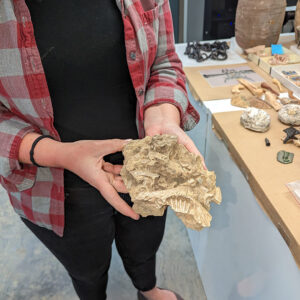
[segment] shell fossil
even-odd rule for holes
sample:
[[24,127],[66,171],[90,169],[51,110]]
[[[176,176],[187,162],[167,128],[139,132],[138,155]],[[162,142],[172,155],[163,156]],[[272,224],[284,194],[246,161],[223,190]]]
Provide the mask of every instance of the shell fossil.
[[297,126],[300,125],[300,105],[294,104],[288,104],[284,106],[283,107],[279,112],[278,115],[279,120],[283,123],[289,125]]
[[153,137],[147,137],[143,139],[131,141],[124,147],[123,152],[125,158],[122,170],[121,175],[131,197],[132,202],[134,203],[133,208],[137,213],[144,217],[151,215],[158,216],[162,216],[167,206],[170,206],[187,227],[197,230],[210,226],[212,217],[209,212],[210,208],[210,201],[221,204],[221,194],[220,190],[216,185],[216,178],[215,173],[204,169],[200,156],[191,153],[182,145],[177,142],[177,137],[168,135],[157,135]]

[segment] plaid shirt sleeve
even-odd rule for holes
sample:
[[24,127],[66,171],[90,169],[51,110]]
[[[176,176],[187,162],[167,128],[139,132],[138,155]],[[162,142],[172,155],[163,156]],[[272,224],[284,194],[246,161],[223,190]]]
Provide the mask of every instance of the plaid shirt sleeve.
[[181,127],[186,131],[190,130],[198,123],[200,118],[198,113],[189,102],[186,90],[186,81],[181,62],[175,51],[174,36],[172,17],[168,0],[163,0],[163,4],[160,4],[158,21],[159,23],[158,41],[156,57],[152,66],[150,73],[150,77],[148,82],[146,95],[143,109],[145,109],[152,105],[165,102],[174,104],[179,109],[181,117]]
[[11,191],[21,191],[29,188],[33,186],[36,176],[37,168],[33,166],[25,164],[24,165],[18,161],[18,157],[20,145],[23,138],[27,133],[35,131],[35,128],[18,117],[8,110],[1,102],[2,98],[0,94],[0,135],[1,139],[0,150],[0,177],[3,187]]

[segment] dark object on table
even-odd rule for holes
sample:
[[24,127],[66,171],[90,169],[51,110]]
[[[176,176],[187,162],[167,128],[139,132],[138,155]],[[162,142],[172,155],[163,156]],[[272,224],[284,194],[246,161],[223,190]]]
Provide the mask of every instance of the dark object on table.
[[267,147],[271,146],[271,144],[268,138],[265,138],[265,143]]
[[202,62],[207,60],[209,59],[223,61],[227,59],[228,58],[227,51],[229,48],[227,42],[219,42],[217,41],[213,43],[205,43],[201,44],[200,42],[196,42],[188,43],[188,44],[184,53],[186,55],[190,58],[194,59],[198,62]]
[[289,164],[293,162],[294,154],[289,152],[283,151],[279,151],[277,154],[277,158],[278,162],[285,164]]
[[290,140],[295,140],[298,138],[294,137],[299,134],[300,134],[300,131],[294,128],[294,127],[291,127],[287,128],[288,129],[283,130],[287,135],[283,142],[285,144]]

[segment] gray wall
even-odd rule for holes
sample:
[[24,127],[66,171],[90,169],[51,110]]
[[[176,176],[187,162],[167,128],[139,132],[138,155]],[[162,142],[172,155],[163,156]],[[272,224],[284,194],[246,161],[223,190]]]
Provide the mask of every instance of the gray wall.
[[205,1],[205,0],[186,0],[188,4],[187,7],[187,25],[186,40],[183,42],[199,41],[203,40],[204,17]]

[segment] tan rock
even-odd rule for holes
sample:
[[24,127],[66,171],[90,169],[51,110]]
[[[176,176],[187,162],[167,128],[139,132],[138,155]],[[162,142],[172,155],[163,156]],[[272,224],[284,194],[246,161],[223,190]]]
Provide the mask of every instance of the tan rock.
[[136,212],[144,217],[151,215],[162,216],[167,206],[170,206],[187,227],[200,231],[203,227],[209,227],[212,218],[209,212],[210,208],[210,202],[221,203],[221,194],[220,190],[216,185],[216,177],[214,172],[207,171],[203,168],[201,158],[191,153],[182,145],[177,143],[177,137],[166,135],[159,135],[152,137],[147,137],[141,140],[135,140],[130,142],[124,147],[123,152],[125,159],[121,174],[133,202],[133,208]]
[[232,88],[232,93],[234,94],[238,93],[237,94],[241,92],[242,89],[244,89],[244,86],[240,84],[236,85]]
[[281,109],[282,107],[282,106],[277,100],[277,96],[274,94],[268,91],[265,94],[265,101],[269,104],[277,111]]

